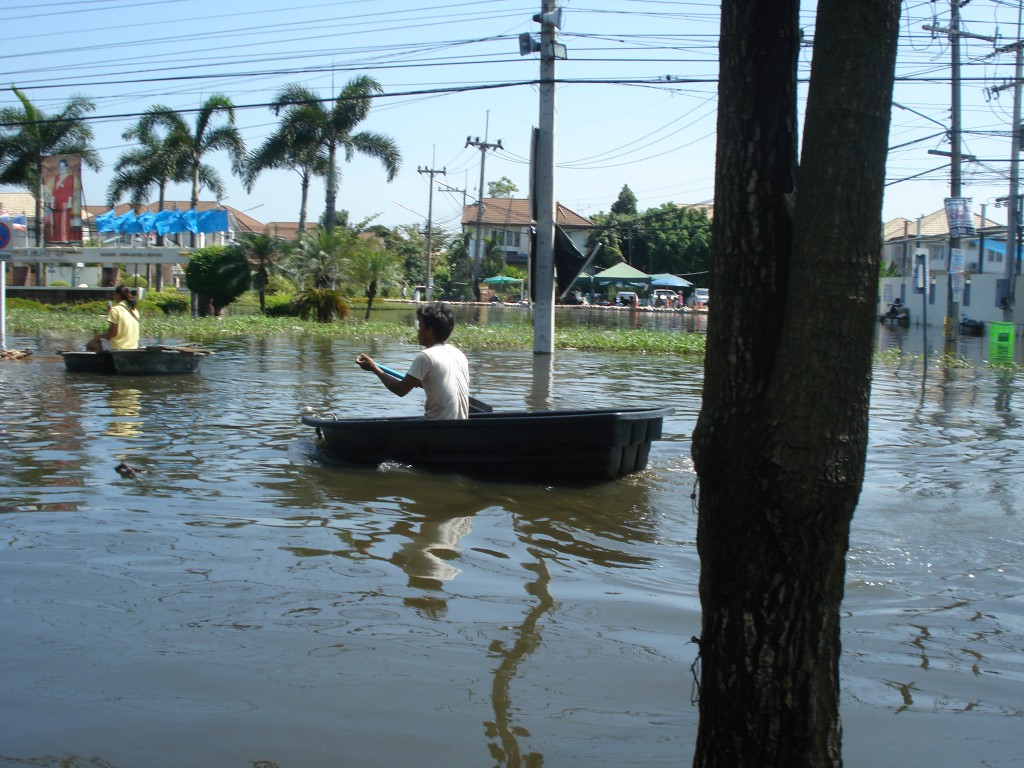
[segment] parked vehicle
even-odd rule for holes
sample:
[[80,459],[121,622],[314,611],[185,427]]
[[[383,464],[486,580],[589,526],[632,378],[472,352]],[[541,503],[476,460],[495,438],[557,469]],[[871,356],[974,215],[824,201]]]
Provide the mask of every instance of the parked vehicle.
[[689,305],[694,308],[707,308],[709,304],[709,288],[695,288],[689,299]]
[[635,307],[639,306],[639,298],[637,293],[632,291],[621,291],[616,294],[615,304],[619,306],[628,306]]
[[676,306],[677,294],[675,291],[667,289],[655,289],[652,294],[651,301],[651,305],[655,307],[672,307]]

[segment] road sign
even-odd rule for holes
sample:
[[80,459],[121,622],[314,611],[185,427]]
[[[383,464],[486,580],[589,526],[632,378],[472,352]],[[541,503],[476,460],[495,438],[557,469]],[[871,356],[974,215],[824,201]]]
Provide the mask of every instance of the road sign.
[[[0,221],[0,252],[6,250],[10,245],[12,241],[12,231],[9,225],[5,222]],[[5,260],[9,260],[9,257],[5,258],[5,254],[0,254],[0,259]]]

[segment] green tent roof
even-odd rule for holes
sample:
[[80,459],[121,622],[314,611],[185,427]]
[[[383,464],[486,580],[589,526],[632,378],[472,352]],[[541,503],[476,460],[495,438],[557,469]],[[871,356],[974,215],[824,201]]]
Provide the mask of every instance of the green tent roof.
[[594,275],[594,279],[595,283],[637,282],[649,285],[651,278],[650,276],[624,262],[622,262]]

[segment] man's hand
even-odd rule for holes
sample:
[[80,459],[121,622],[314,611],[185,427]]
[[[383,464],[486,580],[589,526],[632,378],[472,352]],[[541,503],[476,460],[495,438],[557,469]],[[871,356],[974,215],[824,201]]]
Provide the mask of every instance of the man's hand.
[[365,354],[361,354],[356,357],[355,361],[358,366],[364,370],[379,373],[379,371],[376,364],[371,357]]

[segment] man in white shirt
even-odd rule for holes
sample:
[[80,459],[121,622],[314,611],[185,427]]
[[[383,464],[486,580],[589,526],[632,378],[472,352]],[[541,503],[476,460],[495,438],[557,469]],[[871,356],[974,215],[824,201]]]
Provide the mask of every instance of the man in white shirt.
[[450,306],[442,301],[429,304],[420,304],[417,309],[418,341],[424,348],[416,357],[405,376],[399,379],[386,373],[366,354],[357,355],[356,362],[363,370],[374,372],[385,386],[396,395],[403,397],[414,388],[422,387],[426,394],[424,416],[428,419],[466,419],[469,414],[469,381],[468,362],[462,351],[446,342],[455,326],[455,316]]

